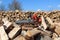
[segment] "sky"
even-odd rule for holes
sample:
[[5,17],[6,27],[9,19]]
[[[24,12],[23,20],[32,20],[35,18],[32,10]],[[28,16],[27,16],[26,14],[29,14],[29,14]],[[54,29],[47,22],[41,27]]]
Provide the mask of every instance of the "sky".
[[[60,0],[16,0],[21,3],[22,8],[25,12],[27,10],[30,11],[37,11],[38,9],[43,10],[60,10]],[[14,0],[0,0],[0,5],[3,4],[7,7],[5,8],[8,9],[8,4],[12,2]]]

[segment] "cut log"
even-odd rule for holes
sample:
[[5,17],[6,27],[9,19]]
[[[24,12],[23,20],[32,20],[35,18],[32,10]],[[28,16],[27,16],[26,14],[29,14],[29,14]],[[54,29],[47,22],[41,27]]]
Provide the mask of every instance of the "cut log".
[[14,27],[10,21],[9,23],[8,19],[3,25],[5,29],[7,34],[11,31]]
[[57,38],[59,36],[55,33],[53,33],[53,37],[51,38]]
[[56,38],[53,39],[55,40],[60,40],[60,37]]
[[60,26],[60,21],[59,23],[55,22],[54,23],[55,26]]
[[20,35],[18,36],[14,39],[12,40],[27,40],[22,36]]
[[59,35],[60,35],[60,27],[56,26],[55,32]]
[[32,30],[34,28],[32,27],[22,27],[22,30]]
[[26,35],[26,31],[22,30],[21,35],[24,36]]
[[5,23],[3,24],[5,27],[6,30],[8,28],[13,24],[6,19],[8,18],[4,18],[2,21]]
[[43,16],[41,17],[42,21],[42,25],[44,28],[45,30],[47,28],[47,24],[46,24]]
[[7,18],[3,18],[2,21],[5,23],[8,19]]
[[13,23],[13,26],[16,27],[20,27],[20,25],[18,25],[15,23]]
[[38,29],[35,29],[27,31],[26,35],[29,37],[32,37],[37,34],[40,33],[43,35],[51,36],[51,32],[47,31],[37,30]]
[[21,28],[19,27],[15,27],[15,29],[14,27],[10,33],[9,31],[9,35],[8,33],[9,38],[13,39],[14,38],[20,34],[21,32]]
[[31,37],[39,33],[40,33],[40,31],[35,29],[27,31],[26,35],[29,37]]
[[44,40],[54,40],[52,38],[48,36],[44,36]]
[[7,21],[5,24],[2,24],[7,27],[4,29],[8,29],[11,25],[12,27],[12,23]]
[[8,37],[5,31],[3,26],[1,26],[0,29],[0,34],[1,40],[8,40]]
[[49,24],[53,25],[53,21],[48,17],[46,17],[46,19],[49,23]]

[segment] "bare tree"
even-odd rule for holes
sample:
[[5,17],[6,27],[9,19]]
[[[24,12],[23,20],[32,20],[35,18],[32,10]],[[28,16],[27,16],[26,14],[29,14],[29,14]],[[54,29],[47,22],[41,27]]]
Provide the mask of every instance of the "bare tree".
[[12,11],[17,10],[22,10],[21,7],[21,3],[16,0],[13,0],[12,3],[9,4],[9,10],[14,10]]

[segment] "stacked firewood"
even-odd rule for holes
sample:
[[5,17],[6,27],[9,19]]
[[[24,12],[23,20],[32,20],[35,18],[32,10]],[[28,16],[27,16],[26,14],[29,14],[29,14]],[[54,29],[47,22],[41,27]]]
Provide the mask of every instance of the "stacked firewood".
[[[32,16],[32,14],[36,13],[34,12],[27,12],[15,11],[0,11],[0,20],[3,20],[1,19],[7,17],[9,21],[13,22],[11,21],[15,22],[17,20],[22,20],[25,19],[26,20],[30,17],[28,16]],[[56,11],[48,12],[38,11],[37,15],[38,13],[38,17],[39,15],[43,15],[44,17],[48,17],[47,16],[51,18],[54,22],[59,22],[60,20],[60,11]],[[57,15],[58,15],[58,16],[57,17]]]
[[14,11],[16,12],[10,11],[6,12],[2,11],[1,13],[0,11],[0,40],[60,40],[60,11],[56,11],[48,12],[37,11],[38,16],[42,16],[41,17],[42,20],[40,25],[36,24],[39,25],[37,27],[33,24],[28,23],[30,24],[21,24],[19,25],[15,23],[15,21],[20,20],[27,20],[36,12],[26,12]]
[[15,11],[5,11],[7,12],[2,11],[1,13],[0,11],[0,20],[3,20],[1,19],[7,17],[9,21],[14,22],[17,20],[23,20],[23,19],[27,20],[30,14],[33,14],[35,12],[27,12]]

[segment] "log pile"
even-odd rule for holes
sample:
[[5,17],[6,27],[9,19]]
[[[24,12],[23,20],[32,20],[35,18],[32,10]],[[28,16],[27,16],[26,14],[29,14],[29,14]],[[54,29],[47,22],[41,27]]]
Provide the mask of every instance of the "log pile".
[[[0,40],[60,40],[60,11],[56,11],[48,12],[37,11],[38,17],[40,15],[42,20],[40,25],[36,27],[35,24],[27,23],[29,24],[19,24],[19,25],[15,23],[15,21],[20,20],[28,20],[32,15],[33,14],[36,12],[27,12],[13,11],[15,12],[11,11],[7,11],[7,12],[2,11],[1,13],[0,11]],[[38,24],[37,23],[37,25],[38,25]]]
[[27,12],[15,11],[5,11],[7,12],[2,11],[1,13],[0,11],[0,20],[1,20],[6,17],[7,17],[10,22],[15,22],[17,20],[23,20],[23,19],[27,20],[30,14],[33,14],[35,12]]

